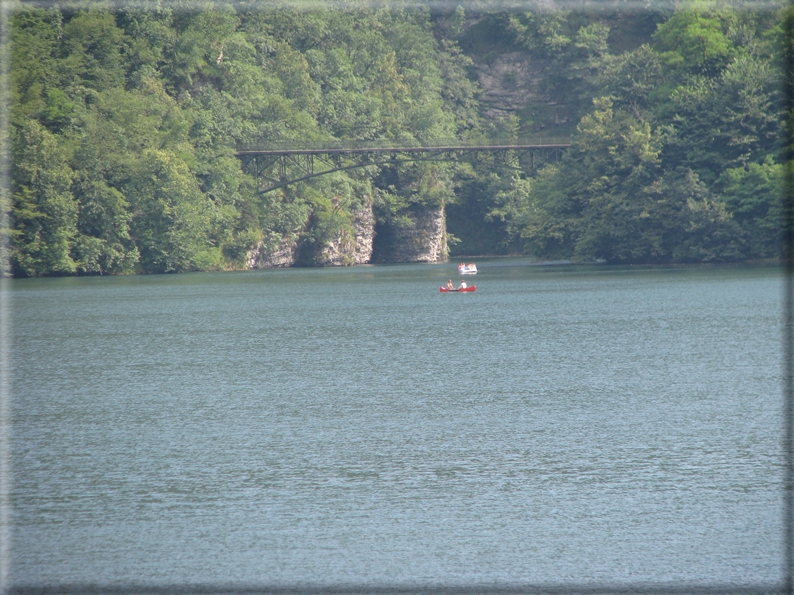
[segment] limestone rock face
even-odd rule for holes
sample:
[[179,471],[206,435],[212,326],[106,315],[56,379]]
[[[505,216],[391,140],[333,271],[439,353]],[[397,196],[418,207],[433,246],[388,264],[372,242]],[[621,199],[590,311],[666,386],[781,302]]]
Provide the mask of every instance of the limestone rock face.
[[480,84],[484,91],[482,102],[486,105],[485,116],[490,119],[499,119],[532,105],[534,110],[542,110],[544,119],[551,120],[557,125],[569,122],[570,111],[567,105],[559,104],[550,97],[543,89],[543,82],[548,79],[548,70],[551,66],[550,60],[532,56],[527,52],[515,51],[488,57],[487,61],[472,55]]
[[485,90],[483,100],[488,107],[485,115],[490,118],[507,116],[524,107],[531,100],[536,102],[546,100],[541,91],[542,71],[546,65],[542,60],[532,59],[528,54],[520,52],[509,52],[497,56],[492,62],[476,64],[480,83]]
[[369,263],[372,254],[374,235],[374,217],[372,203],[370,202],[354,214],[354,235],[344,232],[332,240],[323,250],[320,265],[325,266],[345,266]]
[[375,233],[375,218],[371,201],[365,208],[356,213],[356,218],[354,223],[356,232],[355,257],[355,264],[365,264],[370,262],[373,250],[373,244]]
[[445,212],[443,207],[432,207],[408,213],[411,224],[396,231],[397,239],[395,243],[394,250],[382,259],[387,262],[437,262],[446,260],[448,255]]
[[264,241],[261,242],[248,254],[247,267],[249,269],[283,268],[292,266],[295,262],[295,258],[298,250],[298,234],[286,234],[280,241],[275,250],[271,251],[266,250]]
[[[364,207],[355,213],[354,226],[354,235],[346,232],[341,233],[323,248],[319,259],[315,264],[322,266],[345,266],[369,263],[371,258],[375,233],[374,228],[375,224],[372,203],[368,202]],[[274,251],[267,251],[264,241],[248,254],[248,269],[278,268],[294,266],[301,251],[298,232],[283,236]]]

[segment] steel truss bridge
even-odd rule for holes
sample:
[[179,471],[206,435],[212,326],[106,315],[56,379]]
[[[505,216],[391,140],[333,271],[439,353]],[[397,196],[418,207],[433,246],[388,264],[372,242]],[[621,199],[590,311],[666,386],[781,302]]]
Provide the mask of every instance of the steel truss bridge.
[[420,145],[387,146],[364,142],[343,143],[297,148],[295,142],[291,146],[247,147],[237,147],[236,154],[246,170],[260,181],[259,193],[263,194],[292,184],[335,172],[371,166],[389,167],[409,162],[424,161],[446,161],[457,160],[466,155],[477,157],[479,153],[488,152],[500,155],[503,165],[513,167],[508,161],[508,155],[515,155],[522,170],[531,174],[544,164],[560,160],[563,151],[570,147],[570,142],[548,141],[520,143],[468,144],[461,141],[428,143]]

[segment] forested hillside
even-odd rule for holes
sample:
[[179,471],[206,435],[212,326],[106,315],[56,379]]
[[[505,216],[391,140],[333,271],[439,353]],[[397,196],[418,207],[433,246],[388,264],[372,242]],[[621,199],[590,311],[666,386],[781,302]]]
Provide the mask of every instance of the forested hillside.
[[[266,10],[260,5],[185,2],[185,7],[130,2],[120,11],[93,1],[61,7],[16,4],[10,14],[11,174],[11,272],[16,276],[135,273],[441,259],[451,255],[526,253],[539,258],[638,263],[731,261],[778,258],[782,243],[783,133],[786,125],[783,72],[786,26],[794,16],[791,9],[734,10],[728,2],[683,4],[676,10],[621,12],[554,10],[481,13],[464,4],[452,10],[383,8],[353,2],[350,9]],[[414,161],[340,171],[262,193],[259,179],[235,156],[236,147],[290,143],[299,146],[344,140],[423,143],[446,138],[471,142],[544,137],[572,143],[562,158],[534,172],[515,154],[480,153],[451,161]],[[432,250],[406,250],[409,242],[433,244]]]

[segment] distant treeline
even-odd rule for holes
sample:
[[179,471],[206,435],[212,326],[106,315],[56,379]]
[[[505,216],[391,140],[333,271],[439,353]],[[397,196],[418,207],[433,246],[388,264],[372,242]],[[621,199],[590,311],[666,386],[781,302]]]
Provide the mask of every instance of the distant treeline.
[[[10,15],[11,173],[11,271],[13,275],[112,274],[244,268],[252,247],[275,248],[285,234],[298,233],[304,246],[319,246],[352,227],[356,210],[371,202],[379,228],[400,227],[412,207],[445,206],[452,255],[525,253],[544,259],[603,260],[610,262],[701,262],[777,258],[782,244],[783,140],[793,121],[785,111],[784,64],[794,10],[734,10],[729,2],[694,2],[669,11],[615,12],[552,11],[468,12],[465,4],[453,10],[374,8],[353,1],[348,9],[270,10],[220,2],[174,4],[127,3],[120,9],[88,1],[59,6],[13,5]],[[471,142],[539,135],[571,137],[572,146],[561,159],[534,173],[523,169],[518,155],[483,154],[453,162],[412,162],[338,172],[264,194],[234,155],[237,145],[316,144],[338,140],[417,142],[456,138]],[[512,113],[493,118],[478,73],[499,58],[513,54],[528,57],[536,93]],[[505,79],[503,87],[528,82]]]

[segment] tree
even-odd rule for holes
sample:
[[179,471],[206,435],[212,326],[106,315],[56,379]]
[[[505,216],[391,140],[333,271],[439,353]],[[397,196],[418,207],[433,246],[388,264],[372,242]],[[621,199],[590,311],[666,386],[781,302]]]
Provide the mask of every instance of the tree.
[[123,30],[117,27],[113,14],[103,10],[90,10],[86,12],[79,12],[64,25],[61,47],[64,54],[60,64],[62,83],[66,88],[83,89],[89,91],[99,91],[122,86],[124,82],[123,53],[128,41]]
[[752,163],[747,166],[727,169],[715,185],[728,210],[742,230],[742,239],[747,245],[745,256],[752,258],[775,258],[780,256],[783,240],[784,164],[774,162],[770,156],[761,163]]
[[596,99],[594,112],[583,118],[579,126],[579,138],[562,164],[548,170],[534,186],[525,216],[526,226],[523,232],[531,251],[537,255],[614,262],[709,261],[736,258],[735,230],[723,205],[712,198],[710,192],[690,168],[664,171],[661,156],[666,137],[666,129],[657,129],[625,112],[614,110],[610,99]]
[[653,38],[653,47],[660,52],[665,66],[674,73],[714,76],[726,65],[733,54],[734,48],[725,34],[726,27],[721,17],[725,18],[725,14],[711,12],[705,4],[693,3],[678,10],[667,22],[660,24]]
[[553,58],[565,50],[571,43],[571,28],[568,22],[570,11],[565,10],[531,11],[508,16],[508,30],[513,33],[518,44],[528,49],[537,51],[546,58]]
[[133,272],[139,259],[139,253],[129,234],[131,215],[128,202],[120,191],[107,185],[102,179],[86,176],[84,172],[75,182],[75,196],[79,205],[78,228],[79,233],[75,241],[74,251],[77,271],[84,273],[115,274]]
[[612,96],[615,107],[627,107],[637,119],[644,118],[651,107],[651,101],[654,93],[662,83],[662,74],[660,57],[648,44],[644,44],[638,48],[616,57],[608,64],[598,82],[605,95]]
[[740,55],[731,62],[717,78],[698,77],[679,87],[672,94],[663,108],[675,125],[675,134],[669,146],[666,161],[676,166],[685,165],[692,166],[707,183],[713,183],[725,168],[736,167],[763,160],[766,156],[776,152],[781,138],[782,103],[777,74],[768,61],[747,55]]
[[[63,96],[63,90],[59,88],[60,80],[58,55],[60,40],[63,34],[62,15],[57,8],[47,10],[25,7],[11,13],[9,21],[11,44],[10,58],[12,66],[10,73],[11,113],[12,121],[21,126],[27,118],[35,118],[42,114],[50,103],[48,93],[55,93],[58,100]],[[53,120],[58,118],[53,113]]]
[[172,52],[177,35],[172,26],[173,11],[169,8],[155,5],[144,0],[127,0],[117,14],[117,24],[125,33],[128,43],[125,58],[126,77],[131,87],[137,86],[142,80],[156,76],[167,55]]
[[147,272],[181,272],[218,266],[220,262],[220,251],[212,249],[209,238],[211,225],[210,215],[212,208],[198,186],[186,163],[172,152],[154,149],[146,149],[124,189],[133,210],[131,231],[141,254],[141,263]]
[[78,205],[70,191],[73,173],[55,135],[49,132],[35,120],[29,120],[25,125],[13,130],[14,158],[12,166],[12,185],[14,229],[13,234],[12,269],[15,275],[33,276],[74,273],[77,267],[72,256],[73,243],[77,235]]

